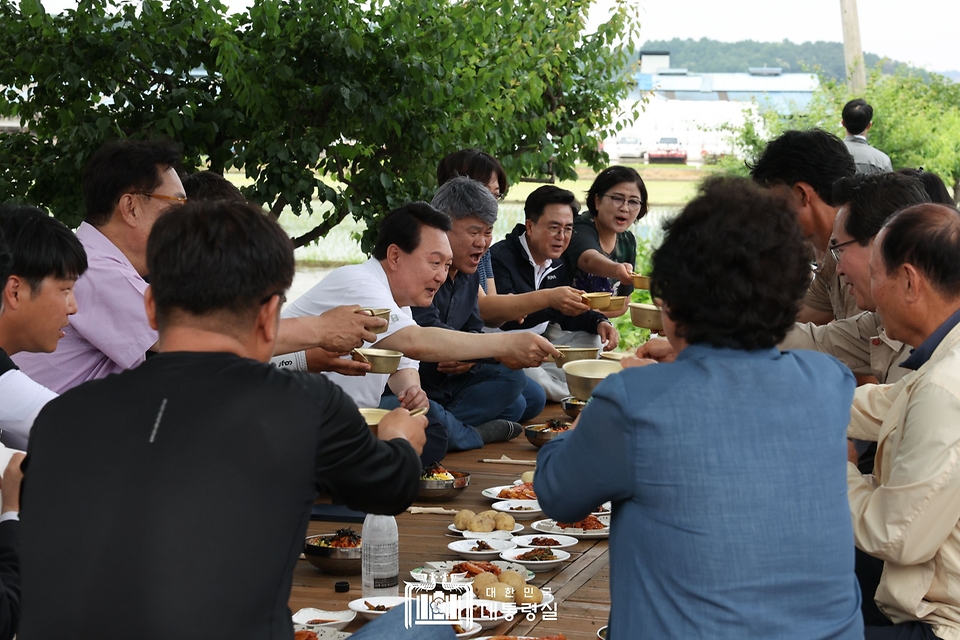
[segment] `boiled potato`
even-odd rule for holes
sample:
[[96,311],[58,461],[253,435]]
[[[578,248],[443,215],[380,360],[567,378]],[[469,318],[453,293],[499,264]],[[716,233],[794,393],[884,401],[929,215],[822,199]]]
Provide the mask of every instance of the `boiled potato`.
[[512,515],[504,513],[498,513],[494,518],[496,530],[512,531],[515,524],[515,519]]
[[469,523],[476,515],[473,511],[466,509],[458,512],[454,519],[454,526],[461,531],[468,529]]
[[542,591],[537,587],[533,585],[524,585],[524,586],[515,590],[515,601],[517,605],[541,604],[543,598]]
[[479,516],[489,516],[492,518],[496,517],[500,512],[493,510],[486,510],[488,511],[484,511],[477,514]]
[[525,471],[521,476],[521,481],[524,483],[533,483],[534,479],[535,471]]
[[482,572],[475,577],[472,585],[474,592],[477,597],[482,599],[484,598],[483,593],[486,587],[492,586],[499,583],[497,576],[495,574],[488,572]]
[[469,522],[468,529],[472,532],[490,532],[494,530],[496,526],[495,520],[490,516],[477,515]]
[[511,585],[499,582],[488,586],[483,589],[483,594],[480,598],[510,603],[515,602],[515,589]]
[[506,570],[502,571],[498,579],[500,583],[508,584],[516,589],[522,589],[526,584],[526,578],[514,570]]

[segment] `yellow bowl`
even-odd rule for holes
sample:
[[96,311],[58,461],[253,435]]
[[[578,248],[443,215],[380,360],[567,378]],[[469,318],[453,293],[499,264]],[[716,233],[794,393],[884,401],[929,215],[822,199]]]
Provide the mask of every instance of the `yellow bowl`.
[[373,334],[380,334],[385,332],[389,328],[390,310],[389,308],[365,308],[357,310],[357,314],[364,310],[371,315],[385,320],[388,323],[382,327],[370,329]]
[[633,272],[632,277],[633,285],[635,289],[645,290],[649,290],[650,286],[650,280],[648,276],[641,275]]
[[600,350],[598,347],[589,347],[585,348],[579,347],[574,347],[559,345],[555,345],[555,348],[561,353],[561,357],[551,357],[558,367],[561,367],[568,362],[580,360],[595,360]]
[[648,328],[653,331],[662,331],[663,327],[660,309],[654,305],[639,303],[630,303],[631,322],[638,327]]
[[[368,348],[355,349],[352,353],[353,360],[362,362],[365,360],[371,364],[371,373],[388,374],[394,373],[398,367],[402,353],[398,351]],[[357,355],[362,355],[362,358]]]
[[390,412],[386,409],[372,408],[359,408],[358,410],[368,426],[375,427],[379,424],[380,420]]
[[614,311],[623,309],[628,300],[628,296],[611,296],[608,304],[606,310]]
[[590,361],[579,361],[567,363],[563,368],[569,390],[575,398],[586,401],[591,397],[593,389],[605,378],[610,375],[622,371],[621,363],[607,360],[594,360]]
[[583,293],[582,298],[584,303],[590,306],[591,309],[605,309],[609,303],[612,294],[609,292],[593,292],[589,293]]

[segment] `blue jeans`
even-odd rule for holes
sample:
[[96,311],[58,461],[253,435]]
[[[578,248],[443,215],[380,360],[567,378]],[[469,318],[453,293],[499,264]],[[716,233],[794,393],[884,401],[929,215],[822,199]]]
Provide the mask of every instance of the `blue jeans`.
[[524,375],[526,384],[520,398],[523,402],[524,406],[519,418],[514,422],[526,422],[532,420],[544,410],[546,401],[546,397],[545,390],[534,380]]

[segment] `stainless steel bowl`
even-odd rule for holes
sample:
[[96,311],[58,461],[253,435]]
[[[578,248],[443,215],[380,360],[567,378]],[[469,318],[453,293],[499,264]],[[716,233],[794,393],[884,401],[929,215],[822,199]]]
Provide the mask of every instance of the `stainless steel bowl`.
[[418,494],[418,498],[425,501],[440,502],[448,500],[460,494],[470,484],[470,474],[462,472],[447,470],[454,476],[454,480],[420,480],[420,486]]
[[560,345],[554,347],[560,352],[561,357],[551,357],[558,367],[561,367],[568,362],[580,360],[595,360],[600,350],[600,347],[575,347]]
[[650,329],[652,331],[662,331],[663,327],[660,309],[654,305],[639,303],[629,303],[632,324],[636,326]]
[[524,428],[524,434],[529,442],[539,449],[542,446],[564,431],[559,431],[549,428],[549,424],[543,424],[531,425]]
[[305,542],[303,551],[307,560],[314,566],[325,573],[332,575],[360,575],[362,570],[362,548],[358,546],[346,548],[322,547],[310,543],[311,539],[332,537],[336,534],[322,534],[307,537]]
[[357,310],[357,313],[366,312],[370,315],[385,320],[387,324],[379,328],[370,329],[371,332],[375,334],[380,334],[385,332],[389,328],[390,314],[390,308],[364,308]]
[[580,412],[587,403],[572,396],[561,399],[561,408],[568,416],[574,419],[577,418]]
[[581,400],[588,400],[591,396],[593,390],[605,377],[623,370],[619,362],[604,360],[594,360],[592,361],[582,361],[570,362],[563,366],[568,387],[573,396]]

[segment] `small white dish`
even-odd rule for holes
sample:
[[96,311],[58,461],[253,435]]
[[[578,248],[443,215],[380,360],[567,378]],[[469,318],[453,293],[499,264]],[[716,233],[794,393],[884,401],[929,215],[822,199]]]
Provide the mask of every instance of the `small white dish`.
[[557,533],[580,539],[601,538],[607,538],[610,534],[610,515],[606,516],[597,516],[597,518],[604,527],[603,529],[584,530],[579,528],[565,527],[560,527],[556,521],[552,519],[541,520],[533,523],[530,528],[544,533],[553,534]]
[[515,520],[530,520],[541,516],[543,512],[537,500],[505,500],[493,503],[491,509],[513,516]]
[[[429,562],[425,562],[422,571],[440,573],[452,571],[456,565],[471,562],[469,561],[433,561]],[[508,562],[501,560],[496,560],[492,561],[476,561],[479,562],[489,562],[501,570],[512,570],[524,575],[528,581],[534,579],[534,574],[523,566],[517,563]],[[463,581],[472,582],[473,580],[471,576]],[[451,574],[454,575],[463,575],[461,574]]]
[[[330,611],[313,608],[302,608],[292,615],[292,619],[295,624],[299,624],[310,630],[317,628],[331,628],[337,630],[342,630],[354,620],[356,616],[356,612],[351,610],[339,611]],[[323,622],[312,622],[317,620],[325,621]]]
[[[358,613],[366,619],[371,620],[383,614],[397,606],[403,606],[407,599],[400,596],[375,596],[377,597],[361,598],[351,601],[348,605],[349,609]],[[375,607],[380,606],[388,607],[386,611],[377,611],[368,607],[366,602]]]
[[[426,582],[455,583],[472,583],[472,578],[468,578],[468,573],[449,573],[449,566],[445,569],[438,569],[433,566],[428,567],[417,567],[410,571],[411,577],[418,582],[422,583]],[[454,565],[451,561],[450,566]]]
[[494,538],[507,539],[511,538],[513,534],[523,530],[525,526],[519,523],[515,523],[512,531],[495,530],[491,532],[472,532],[467,530],[461,531],[453,524],[448,525],[448,530],[454,533],[459,533],[465,538],[475,539],[482,538]]
[[[522,536],[515,536],[514,541],[518,547],[532,548],[545,547],[556,549],[571,547],[580,542],[574,537],[556,534],[529,534]],[[532,542],[535,538],[548,538],[553,540],[560,544],[539,545]]]
[[514,489],[518,486],[523,485],[522,481],[518,481],[511,485],[503,485],[487,488],[481,491],[481,494],[489,499],[497,501],[506,499],[499,496],[500,491],[506,489]]
[[[489,538],[480,538],[476,539],[462,540],[449,543],[447,548],[456,553],[461,557],[467,560],[495,560],[500,558],[500,552],[516,548],[517,544],[512,540],[500,540]],[[476,551],[472,550],[482,541],[491,548],[490,550]]]
[[558,567],[564,562],[570,559],[570,553],[559,549],[549,549],[556,559],[540,561],[523,560],[518,557],[525,553],[528,553],[535,550],[528,547],[501,552],[500,556],[504,560],[522,565],[529,570],[535,572],[543,572],[552,570]]
[[591,512],[591,515],[600,516],[602,515],[607,516],[611,515],[612,511],[612,503],[610,501],[602,503],[598,510]]
[[483,628],[478,622],[474,621],[470,626],[463,627],[465,632],[455,634],[457,638],[469,638],[474,636],[478,634]]
[[293,624],[294,632],[303,630],[304,631],[309,631],[316,635],[317,640],[345,640],[353,634],[326,627],[311,627],[299,624]]

